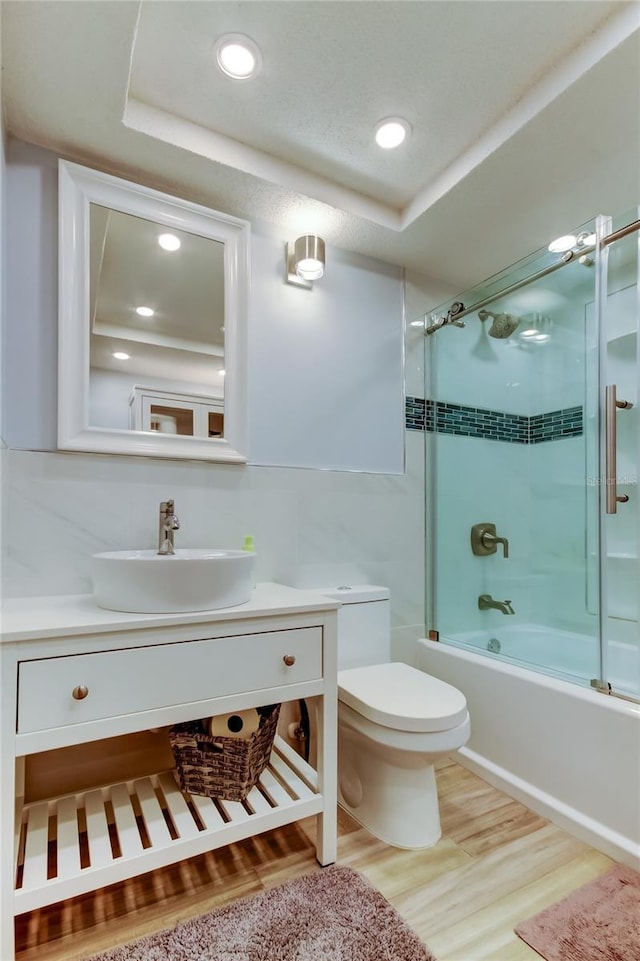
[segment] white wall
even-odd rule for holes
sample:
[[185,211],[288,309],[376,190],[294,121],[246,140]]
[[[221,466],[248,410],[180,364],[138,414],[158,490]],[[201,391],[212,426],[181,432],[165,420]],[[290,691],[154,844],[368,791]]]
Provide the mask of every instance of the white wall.
[[[2,112],[2,88],[1,53],[0,55],[0,372],[2,368],[3,342],[2,334],[3,332],[2,321],[5,313],[6,285],[5,281],[7,276],[5,260],[6,256],[5,231],[6,191],[6,149],[4,119]],[[2,397],[0,393],[0,451],[5,445],[1,429],[2,421]],[[1,11],[0,13],[0,34],[1,32]]]
[[[254,466],[240,468],[195,462],[54,452],[56,431],[57,268],[56,261],[56,156],[34,147],[14,143],[11,148],[12,171],[11,318],[5,329],[4,387],[12,409],[3,468],[3,596],[90,592],[89,556],[100,550],[153,545],[156,534],[156,514],[159,501],[174,496],[181,521],[178,542],[185,546],[238,546],[246,534],[254,535],[258,550],[257,577],[305,586],[372,581],[391,587],[393,622],[400,645],[422,633],[424,621],[424,435],[407,432],[406,473],[379,473]],[[310,292],[282,284],[283,241],[264,224],[254,228],[254,261],[262,275],[254,279],[251,372],[257,450],[270,457],[270,436],[275,433],[280,455],[284,450],[282,434],[287,433],[293,450],[300,441],[313,451],[319,428],[336,432],[336,401],[358,413],[363,396],[395,434],[394,460],[402,453],[403,432],[399,422],[403,387],[396,357],[386,370],[395,392],[389,414],[371,394],[371,383],[357,370],[380,374],[381,353],[370,345],[376,324],[382,324],[382,344],[394,355],[402,341],[400,270],[341,251],[329,251],[326,278]],[[314,352],[304,372],[284,354],[278,377],[288,387],[278,399],[271,370],[254,370],[264,358],[270,369],[269,336],[289,330],[296,316],[310,326],[297,330],[297,346],[324,348],[318,328],[326,312],[336,334],[347,325],[352,335],[348,351],[335,360],[345,372],[351,364],[354,392],[337,394],[332,380],[334,355],[326,352],[320,365]],[[287,405],[305,408],[303,392],[315,372],[323,387],[315,386],[315,433],[298,411],[286,419]],[[422,395],[422,339],[412,341],[407,377]],[[441,299],[441,287],[418,277],[424,296],[432,303]],[[277,417],[265,418],[265,410],[277,403]]]
[[[250,461],[262,464],[403,473],[403,362],[401,268],[329,247],[326,276],[309,291],[284,284],[284,238],[262,223],[252,229],[251,286],[248,339],[250,379]],[[7,341],[2,384],[6,404],[4,424],[7,442],[11,448],[52,450],[56,449],[57,353],[57,155],[13,140],[9,147],[7,173],[10,185],[7,221],[10,230]]]
[[405,343],[405,391],[408,396],[425,397],[425,346],[430,341],[428,337],[425,343],[424,327],[411,327],[411,321],[424,321],[424,315],[441,303],[456,296],[459,291],[450,285],[408,269],[405,276],[405,314],[406,320]]
[[[4,119],[2,111],[2,80],[1,57],[2,45],[0,41],[0,373],[3,368],[3,358],[5,346],[4,335],[4,326],[6,291],[6,244],[5,240],[6,182],[6,149]],[[3,397],[0,390],[0,478],[5,461],[5,453],[6,445],[2,432]],[[0,490],[0,545],[3,541],[3,525],[4,511],[2,507],[2,490]],[[3,559],[0,550],[0,583],[1,583]],[[2,11],[0,6],[0,34],[1,36]]]
[[54,449],[57,432],[57,158],[53,153],[9,141],[7,157],[7,183],[5,223],[7,240],[6,262],[7,276],[3,335],[4,347],[2,360],[3,434],[9,447],[43,450]]
[[261,223],[252,230],[252,313],[249,342],[250,362],[250,459],[253,464],[401,473],[404,469],[403,434],[404,421],[402,299],[400,268],[334,248],[328,249],[325,275],[310,291],[283,283],[284,241]]
[[517,414],[532,414],[532,383],[528,373],[532,359],[527,351],[518,348],[514,340],[499,340],[488,336],[485,324],[481,324],[476,315],[468,315],[465,329],[449,326],[428,337],[428,349],[434,353],[434,368],[437,372],[435,389],[441,401]]

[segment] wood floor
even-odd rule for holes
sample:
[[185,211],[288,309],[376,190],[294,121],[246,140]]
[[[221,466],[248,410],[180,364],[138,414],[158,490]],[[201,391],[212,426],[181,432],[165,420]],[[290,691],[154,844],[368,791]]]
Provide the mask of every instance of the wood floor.
[[[513,926],[609,869],[611,860],[528,810],[449,758],[437,765],[443,837],[434,848],[419,852],[400,851],[377,841],[341,811],[338,862],[360,871],[385,895],[441,961],[538,961],[540,957],[513,934]],[[289,879],[318,869],[313,844],[316,819],[309,819],[100,891],[19,917],[17,923],[18,961],[57,961],[79,959],[167,927],[232,900],[258,892]]]

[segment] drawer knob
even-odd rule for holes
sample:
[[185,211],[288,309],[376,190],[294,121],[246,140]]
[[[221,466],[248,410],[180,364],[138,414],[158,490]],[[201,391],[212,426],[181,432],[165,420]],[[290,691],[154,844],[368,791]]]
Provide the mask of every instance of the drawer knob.
[[89,691],[88,687],[84,685],[77,685],[72,692],[72,697],[76,700],[81,700],[85,699],[88,695]]
[[286,666],[293,666],[295,663],[295,656],[290,654],[283,656],[283,661]]

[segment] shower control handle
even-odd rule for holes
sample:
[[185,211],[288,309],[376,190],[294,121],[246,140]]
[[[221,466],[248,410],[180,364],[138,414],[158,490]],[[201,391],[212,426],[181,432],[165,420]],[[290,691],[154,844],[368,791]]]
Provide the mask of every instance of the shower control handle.
[[472,526],[471,531],[471,545],[473,554],[477,556],[488,556],[496,553],[498,544],[502,545],[504,558],[508,558],[509,554],[509,544],[508,539],[496,535],[496,525],[488,522],[484,522]]
[[507,539],[502,537],[497,536],[487,530],[482,536],[482,542],[485,547],[492,548],[492,552],[497,551],[497,545],[501,544],[503,548],[503,556],[508,559],[509,553],[509,543]]

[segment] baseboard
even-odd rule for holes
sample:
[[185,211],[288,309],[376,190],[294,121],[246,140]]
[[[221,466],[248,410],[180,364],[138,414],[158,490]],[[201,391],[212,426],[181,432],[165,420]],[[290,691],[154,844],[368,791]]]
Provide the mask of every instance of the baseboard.
[[640,868],[640,846],[630,839],[613,831],[606,826],[586,816],[581,812],[511,773],[473,750],[464,747],[456,753],[455,757],[461,764],[513,798],[574,836],[617,861],[637,870]]

